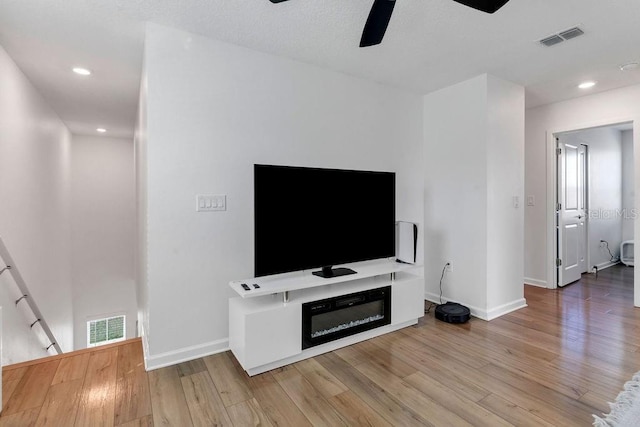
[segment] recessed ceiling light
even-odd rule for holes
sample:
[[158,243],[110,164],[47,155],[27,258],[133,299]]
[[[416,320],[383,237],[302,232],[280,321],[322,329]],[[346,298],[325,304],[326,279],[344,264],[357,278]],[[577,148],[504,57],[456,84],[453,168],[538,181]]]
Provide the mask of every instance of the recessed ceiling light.
[[104,128],[97,128],[96,131],[100,133],[105,133],[107,130]]
[[80,75],[85,76],[91,75],[91,71],[85,68],[79,67],[75,67],[74,69],[73,67],[73,72]]
[[584,82],[579,85],[578,87],[581,89],[586,89],[594,87],[596,84],[596,82],[592,81],[587,81],[589,82]]
[[640,65],[640,63],[636,62],[631,62],[620,66],[620,70],[623,71],[627,71],[635,69],[639,67]]

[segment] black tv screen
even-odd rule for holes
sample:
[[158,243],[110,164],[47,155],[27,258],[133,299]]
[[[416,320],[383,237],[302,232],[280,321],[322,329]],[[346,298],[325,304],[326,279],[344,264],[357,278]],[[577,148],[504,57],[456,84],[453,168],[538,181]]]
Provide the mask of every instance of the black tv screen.
[[330,266],[395,256],[395,173],[264,165],[254,165],[255,263],[255,277],[322,267],[326,272]]

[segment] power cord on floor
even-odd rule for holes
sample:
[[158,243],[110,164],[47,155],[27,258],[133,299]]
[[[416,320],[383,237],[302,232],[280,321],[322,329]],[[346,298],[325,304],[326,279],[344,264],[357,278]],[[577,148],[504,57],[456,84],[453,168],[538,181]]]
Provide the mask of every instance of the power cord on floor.
[[609,252],[610,256],[610,262],[618,261],[617,260],[617,259],[611,251],[609,247],[609,243],[605,240],[600,240],[600,243],[604,243],[608,252]]
[[440,288],[440,294],[439,301],[440,299],[440,304],[442,304],[442,292],[443,294],[442,287],[442,282],[446,272],[447,267],[451,264],[448,261],[444,266],[443,268],[439,286]]
[[[439,284],[440,293],[439,300],[440,304],[442,304],[442,292],[443,294],[442,288],[442,284],[446,271],[447,267],[451,264],[448,261],[444,266],[442,272]],[[425,311],[425,315],[426,314],[430,313],[431,309],[438,304],[432,302],[427,308]]]
[[437,305],[437,304],[433,302],[432,301],[426,309],[424,313],[427,314],[429,314],[432,308]]

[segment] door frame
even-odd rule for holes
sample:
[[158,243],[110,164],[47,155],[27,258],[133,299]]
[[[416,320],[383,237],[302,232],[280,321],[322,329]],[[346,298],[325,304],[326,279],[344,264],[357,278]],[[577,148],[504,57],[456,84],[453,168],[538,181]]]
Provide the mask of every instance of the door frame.
[[[586,266],[586,272],[590,272],[591,261],[589,240],[590,230],[590,220],[589,215],[591,195],[590,192],[590,171],[591,167],[590,162],[590,152],[588,143],[579,142],[585,147],[584,176],[584,201],[585,210],[584,229],[584,255]],[[562,235],[560,229],[560,215],[557,215],[557,204],[559,200],[558,187],[558,183],[560,168],[559,159],[560,155],[556,153],[554,160],[555,162],[556,190],[553,204],[554,208],[554,222],[556,242],[554,249],[554,265],[556,265],[556,273],[555,277],[556,283],[556,287],[563,287],[566,285],[560,285],[563,281],[563,269],[555,264],[557,259],[562,259],[562,249],[560,245],[562,243]],[[567,132],[562,132],[553,134],[555,142],[555,150],[559,149],[560,141],[560,136]]]
[[[557,241],[555,217],[556,213],[557,187],[556,165],[557,161],[556,150],[556,135],[564,133],[622,124],[631,123],[634,131],[633,145],[634,149],[634,189],[640,190],[639,182],[640,172],[636,166],[640,164],[640,148],[636,141],[640,139],[638,129],[639,117],[631,116],[617,118],[598,120],[592,122],[580,123],[570,126],[547,130],[546,135],[546,182],[547,193],[546,202],[547,244],[546,248],[547,260],[547,289],[558,289],[556,262]],[[640,306],[640,287],[635,286],[638,279],[634,277],[634,284],[635,306]],[[640,234],[637,218],[634,223],[634,238]],[[634,257],[640,255],[640,251],[634,244]],[[634,208],[636,210],[640,200],[636,200]],[[639,190],[635,194],[640,194]]]

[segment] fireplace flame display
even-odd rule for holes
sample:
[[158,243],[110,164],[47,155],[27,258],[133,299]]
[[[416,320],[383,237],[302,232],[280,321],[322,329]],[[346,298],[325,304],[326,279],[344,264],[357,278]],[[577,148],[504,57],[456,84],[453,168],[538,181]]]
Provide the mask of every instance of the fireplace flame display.
[[315,346],[389,324],[391,323],[391,286],[385,287],[303,304],[302,309],[302,337],[303,349]]
[[327,329],[316,331],[311,334],[311,338],[315,338],[329,334],[335,333],[344,330],[362,325],[379,320],[384,319],[384,316],[380,314],[375,314],[377,315],[367,317],[367,318],[351,321],[348,323],[344,323],[334,327]]

